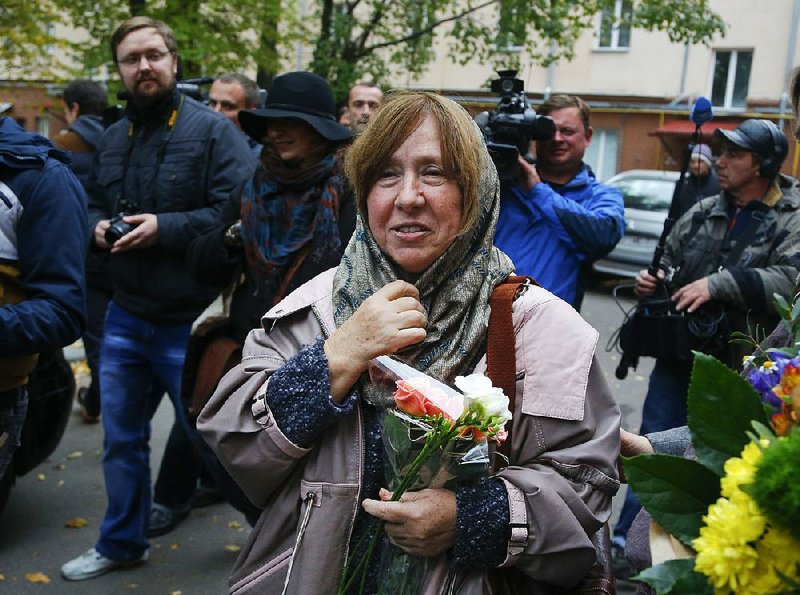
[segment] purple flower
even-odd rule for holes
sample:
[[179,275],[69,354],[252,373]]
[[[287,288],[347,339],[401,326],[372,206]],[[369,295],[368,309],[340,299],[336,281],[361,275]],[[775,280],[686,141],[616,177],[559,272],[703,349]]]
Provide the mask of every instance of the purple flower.
[[757,368],[753,365],[751,371],[747,373],[747,379],[760,395],[763,402],[775,410],[780,411],[783,404],[783,399],[774,393],[773,389],[780,381],[786,366],[791,363],[796,366],[800,366],[800,356],[792,358],[791,355],[781,352],[776,351],[767,353],[768,358],[761,366]]

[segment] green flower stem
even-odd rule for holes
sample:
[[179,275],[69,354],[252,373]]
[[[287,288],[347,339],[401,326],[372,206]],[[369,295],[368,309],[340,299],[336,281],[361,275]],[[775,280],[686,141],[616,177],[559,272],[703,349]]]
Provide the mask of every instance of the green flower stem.
[[[435,427],[427,436],[422,450],[413,461],[410,467],[403,477],[398,487],[394,490],[391,501],[398,501],[407,490],[416,478],[419,471],[422,467],[433,454],[438,449],[456,436],[463,426],[474,425],[466,423],[467,419],[454,422],[451,426],[440,416],[435,421]],[[366,551],[356,567],[351,572],[349,577],[344,577],[338,590],[338,595],[345,595],[359,575],[361,575],[359,594],[363,594],[365,586],[368,567],[376,545],[383,532],[384,521],[379,520],[378,529],[372,537]],[[353,558],[349,558],[346,564],[347,570]],[[353,551],[356,551],[361,541]]]

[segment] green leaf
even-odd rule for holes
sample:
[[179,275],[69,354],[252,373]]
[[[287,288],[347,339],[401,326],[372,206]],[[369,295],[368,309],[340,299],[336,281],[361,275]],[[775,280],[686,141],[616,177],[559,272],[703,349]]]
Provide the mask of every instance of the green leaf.
[[748,441],[747,433],[754,421],[767,425],[768,421],[759,394],[745,379],[713,357],[695,352],[694,363],[688,397],[688,422],[698,460],[721,476],[725,461],[732,456],[738,456]]
[[699,536],[699,530],[702,524],[702,517],[707,511],[709,505],[719,498],[719,477],[706,467],[696,461],[666,454],[653,454],[623,458],[625,472],[629,485],[634,491],[644,507],[664,529],[686,544],[690,544],[693,539]]
[[773,293],[774,300],[774,304],[777,311],[783,320],[790,320],[792,319],[790,307],[786,299],[781,294]]
[[632,578],[632,580],[644,582],[651,586],[659,595],[664,595],[669,593],[684,594],[689,593],[697,595],[705,595],[713,592],[707,578],[694,570],[694,559],[682,559],[668,561],[657,566],[649,568]]

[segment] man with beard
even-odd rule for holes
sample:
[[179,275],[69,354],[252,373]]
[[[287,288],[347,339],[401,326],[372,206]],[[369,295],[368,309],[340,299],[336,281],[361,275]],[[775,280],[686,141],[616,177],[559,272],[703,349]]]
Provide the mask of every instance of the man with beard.
[[[101,355],[100,380],[102,419],[105,436],[103,462],[108,504],[96,547],[62,566],[62,576],[70,581],[93,578],[114,569],[143,563],[148,557],[147,531],[151,510],[149,446],[150,421],[164,392],[170,396],[178,423],[188,432],[187,420],[180,402],[180,385],[186,345],[193,321],[217,295],[215,288],[196,281],[188,271],[185,256],[187,244],[210,227],[226,199],[252,175],[254,167],[244,136],[225,118],[176,90],[177,46],[173,31],[164,23],[142,15],[123,22],[111,37],[112,56],[129,97],[124,117],[109,128],[99,142],[90,179],[89,222],[94,250],[109,250],[108,272],[113,286],[113,298],[108,307]],[[176,485],[186,486],[188,494],[173,494],[175,509],[189,504],[195,483],[176,477]],[[196,476],[199,464],[196,459],[184,461],[179,471]]]
[[363,131],[368,123],[370,118],[380,107],[383,103],[384,97],[383,92],[374,82],[364,81],[355,84],[350,90],[348,97],[346,122],[355,135]]

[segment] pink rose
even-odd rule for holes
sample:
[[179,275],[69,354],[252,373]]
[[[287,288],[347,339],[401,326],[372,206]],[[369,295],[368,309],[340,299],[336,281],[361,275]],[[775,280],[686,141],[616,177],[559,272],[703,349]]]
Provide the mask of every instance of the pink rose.
[[441,389],[433,387],[427,377],[419,376],[406,380],[396,380],[397,389],[393,395],[396,406],[400,411],[416,417],[441,415],[452,420],[458,419],[463,412],[463,401],[456,396],[448,396]]

